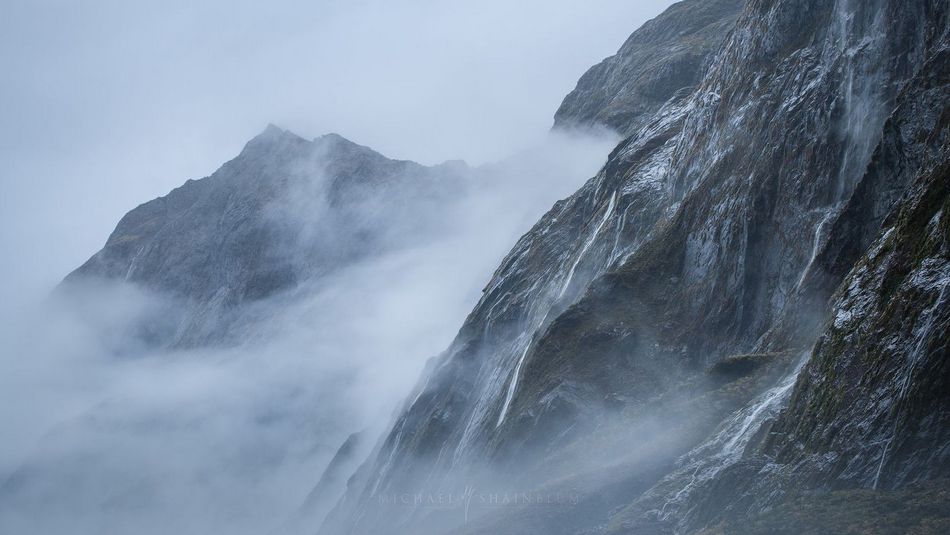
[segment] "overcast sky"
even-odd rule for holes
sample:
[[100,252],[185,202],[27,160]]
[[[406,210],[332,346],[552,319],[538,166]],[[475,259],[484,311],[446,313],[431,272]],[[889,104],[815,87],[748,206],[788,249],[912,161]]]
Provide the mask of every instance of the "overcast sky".
[[558,103],[587,68],[615,51],[632,30],[662,10],[671,0],[546,0],[457,2],[426,0],[288,0],[252,1],[3,0],[0,21],[0,181],[0,245],[4,255],[2,300],[49,287],[100,247],[121,215],[136,205],[164,193],[188,179],[204,176],[238,153],[244,142],[271,122],[310,138],[332,130],[391,156],[431,163],[460,157],[474,164],[491,160],[536,141],[549,127]]

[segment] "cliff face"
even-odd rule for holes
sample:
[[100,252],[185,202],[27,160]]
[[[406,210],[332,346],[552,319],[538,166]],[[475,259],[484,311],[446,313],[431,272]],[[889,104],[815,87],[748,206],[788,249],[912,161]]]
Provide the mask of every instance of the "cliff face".
[[[618,533],[663,525],[663,531],[690,532],[705,526],[713,533],[787,533],[793,517],[821,526],[866,524],[873,533],[918,526],[922,533],[939,532],[932,515],[944,518],[947,511],[920,506],[947,489],[946,356],[947,339],[947,237],[940,227],[947,204],[947,163],[950,156],[950,81],[947,48],[940,45],[901,93],[860,183],[832,225],[803,286],[808,287],[767,337],[767,344],[779,343],[795,332],[800,338],[803,324],[821,323],[815,344],[804,353],[798,370],[723,423],[720,430],[685,458],[673,473],[620,514]],[[899,528],[887,518],[901,508],[906,509]],[[833,290],[834,294],[824,307],[815,304]],[[815,492],[829,493],[823,498],[809,495]]]
[[[942,220],[947,100],[944,77],[948,6],[942,1],[748,1],[696,89],[684,97],[672,83],[657,111],[629,121],[631,135],[614,150],[603,169],[574,195],[556,205],[515,247],[503,262],[450,348],[435,362],[324,528],[328,532],[371,533],[440,525],[425,508],[387,507],[380,496],[490,481],[502,487],[582,489],[588,499],[569,515],[548,514],[547,533],[572,533],[592,529],[617,532],[692,531],[715,522],[723,509],[751,513],[811,485],[893,486],[946,474],[942,356],[945,346],[945,245]],[[464,530],[489,533],[528,533],[542,521],[535,512],[509,511]],[[592,75],[561,106],[597,120],[612,106],[579,90]],[[576,461],[583,450],[611,455],[612,473],[592,478],[597,469]],[[790,486],[774,489],[760,472],[777,461],[789,467]],[[652,452],[648,464],[624,457],[623,448]],[[750,369],[725,381],[710,376],[722,369]],[[861,446],[848,445],[850,424],[863,430]],[[655,426],[659,414],[669,426]]]
[[154,334],[156,344],[194,346],[233,341],[241,307],[285,293],[367,256],[423,240],[431,234],[432,222],[444,217],[446,201],[458,197],[465,186],[466,168],[450,164],[428,168],[408,161],[392,160],[332,133],[310,141],[271,126],[247,144],[241,154],[207,178],[190,181],[166,195],[137,207],[123,217],[101,251],[65,279],[67,284],[93,279],[126,281],[177,301],[175,321],[163,332]]
[[948,446],[947,353],[950,329],[947,293],[950,278],[948,220],[950,177],[950,50],[943,48],[932,57],[925,70],[909,85],[886,130],[885,137],[867,173],[912,178],[898,206],[890,214],[866,253],[858,260],[832,300],[830,321],[826,324],[790,403],[761,449],[785,465],[815,463],[816,474],[838,485],[891,489],[921,479],[948,477]]

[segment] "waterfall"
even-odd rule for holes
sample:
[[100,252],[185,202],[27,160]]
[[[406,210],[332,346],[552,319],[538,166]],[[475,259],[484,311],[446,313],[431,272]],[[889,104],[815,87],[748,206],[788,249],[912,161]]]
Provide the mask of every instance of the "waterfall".
[[693,489],[718,475],[721,471],[737,462],[741,457],[747,445],[764,423],[778,414],[786,405],[799,375],[810,355],[810,351],[806,351],[800,358],[794,369],[782,379],[779,383],[756,398],[750,403],[732,415],[712,438],[689,453],[686,457],[693,460],[680,469],[679,473],[690,473],[690,481],[673,496],[665,502],[660,511],[660,519],[669,520],[675,512],[669,510],[685,500]]
[[[578,266],[589,250],[614,212],[617,199],[618,191],[613,191],[608,204],[601,219],[593,230],[576,256],[557,296],[557,300],[563,299],[572,281]],[[540,321],[528,331],[528,340],[522,352],[512,373],[500,413],[495,425],[496,429],[504,422],[515,393],[524,362],[533,344],[534,336],[539,328],[544,326],[550,312],[550,307]]]
[[925,349],[939,312],[945,301],[947,289],[950,285],[950,281],[944,280],[939,294],[934,304],[925,312],[927,320],[917,333],[914,348],[907,357],[908,362],[903,375],[903,379],[891,409],[894,414],[894,423],[889,436],[884,442],[879,463],[873,481],[872,488],[876,490],[879,486],[880,478],[890,448],[897,434],[901,420],[897,412],[906,399],[911,382]]
[[124,278],[126,281],[130,280],[136,266],[137,262],[145,249],[145,244],[138,249],[130,263],[129,267],[126,274]]
[[613,213],[617,197],[616,190],[611,197],[608,205],[600,222],[588,238],[576,257],[561,288],[557,298],[559,299],[563,298],[573,279],[577,267],[586,254],[589,249],[595,241],[604,226],[610,218]]
[[502,424],[507,414],[509,407],[514,395],[522,366],[527,355],[533,344],[531,340],[529,340],[524,349],[513,372],[506,394],[500,414],[496,423],[496,428]]
[[812,251],[809,259],[795,287],[796,290],[800,289],[806,277],[809,273],[816,259],[819,252],[824,230],[827,224],[838,211],[837,207],[826,209],[822,218],[816,228],[814,233]]

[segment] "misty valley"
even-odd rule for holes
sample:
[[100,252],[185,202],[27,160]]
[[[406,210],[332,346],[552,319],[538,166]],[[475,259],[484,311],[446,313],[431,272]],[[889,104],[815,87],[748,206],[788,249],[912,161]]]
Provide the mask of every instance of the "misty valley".
[[31,304],[5,311],[0,333],[3,447],[0,451],[0,534],[561,535],[943,534],[950,531],[950,3],[945,0],[681,0],[634,28],[616,53],[587,69],[553,112],[554,126],[535,143],[484,163],[415,163],[362,145],[363,139],[328,132],[310,139],[280,125],[268,125],[209,176],[191,180],[126,212],[99,250]]

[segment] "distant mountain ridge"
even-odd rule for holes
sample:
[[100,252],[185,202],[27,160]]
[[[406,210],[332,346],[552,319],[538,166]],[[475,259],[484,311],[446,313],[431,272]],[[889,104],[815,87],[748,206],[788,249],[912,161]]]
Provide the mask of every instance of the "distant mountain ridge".
[[200,345],[215,341],[228,330],[228,315],[240,306],[288,291],[306,281],[331,272],[362,257],[378,253],[393,245],[387,229],[394,227],[406,232],[399,240],[419,240],[426,236],[426,223],[442,216],[444,202],[458,197],[466,186],[468,168],[456,162],[430,168],[409,161],[393,160],[333,133],[310,141],[271,125],[246,144],[240,154],[209,177],[189,181],[165,196],[140,205],[123,217],[103,248],[65,279],[66,284],[92,279],[125,281],[189,303],[175,333],[168,334],[173,345]]

